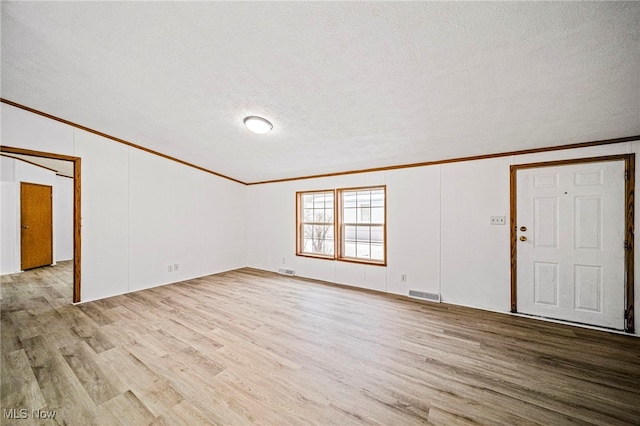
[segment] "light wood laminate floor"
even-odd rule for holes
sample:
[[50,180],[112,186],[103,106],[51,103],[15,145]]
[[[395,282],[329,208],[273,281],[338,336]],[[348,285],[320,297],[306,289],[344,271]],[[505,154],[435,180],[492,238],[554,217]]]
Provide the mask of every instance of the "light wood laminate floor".
[[[248,268],[75,306],[71,305],[71,262],[60,265],[2,277],[1,309],[2,331],[2,424],[136,425],[257,424],[286,425],[308,424],[327,425],[372,424],[394,425],[427,424],[549,425],[576,424],[618,425],[640,423],[640,339],[449,305],[429,303],[287,277]],[[56,413],[54,419],[35,421],[33,409]],[[26,414],[27,420],[7,419],[11,416]]]

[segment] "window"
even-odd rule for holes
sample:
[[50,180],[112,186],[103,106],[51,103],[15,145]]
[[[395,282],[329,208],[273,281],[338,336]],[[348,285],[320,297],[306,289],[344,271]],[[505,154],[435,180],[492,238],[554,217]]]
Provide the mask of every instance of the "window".
[[377,187],[355,188],[306,192],[297,192],[297,255],[375,264],[386,265],[386,186]]
[[335,201],[334,190],[324,191],[297,193],[298,224],[297,231],[298,238],[297,245],[297,254],[302,255],[309,255],[323,257],[335,258]]
[[340,218],[339,225],[340,244],[339,257],[344,260],[367,261],[371,263],[379,263],[384,264],[386,260],[385,251],[385,187],[377,187],[375,188],[340,189],[337,192]]

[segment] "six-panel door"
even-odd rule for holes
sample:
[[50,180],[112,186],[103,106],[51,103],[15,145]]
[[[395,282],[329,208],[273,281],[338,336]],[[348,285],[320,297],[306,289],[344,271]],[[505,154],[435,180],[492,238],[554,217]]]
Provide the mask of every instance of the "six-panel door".
[[624,161],[610,161],[517,170],[517,290],[518,312],[580,323],[619,329],[624,329],[624,214],[625,208]]

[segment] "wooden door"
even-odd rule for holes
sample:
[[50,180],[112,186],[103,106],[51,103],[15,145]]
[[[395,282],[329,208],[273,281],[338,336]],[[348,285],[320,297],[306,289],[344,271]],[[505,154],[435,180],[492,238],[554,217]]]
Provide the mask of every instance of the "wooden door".
[[619,329],[625,328],[625,166],[624,161],[609,161],[517,170],[517,290],[518,312],[580,323]]
[[21,269],[25,270],[41,266],[53,264],[53,240],[52,217],[52,186],[21,182]]

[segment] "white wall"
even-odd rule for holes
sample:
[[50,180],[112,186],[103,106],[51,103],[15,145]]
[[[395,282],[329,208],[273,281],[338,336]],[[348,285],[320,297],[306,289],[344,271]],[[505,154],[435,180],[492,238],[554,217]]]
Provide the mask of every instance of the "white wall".
[[81,228],[81,272],[82,276],[81,291],[81,301],[92,300],[128,292],[130,287],[129,278],[129,165],[128,161],[129,147],[103,138],[88,132],[75,129],[75,144],[74,155],[82,158],[81,163],[81,213],[82,217]]
[[16,243],[19,237],[18,229],[19,223],[18,212],[13,206],[17,206],[18,200],[15,182],[8,182],[2,181],[0,189],[1,206],[0,211],[0,274],[18,272],[20,268],[20,258],[19,247]]
[[0,181],[5,182],[15,182],[15,160],[4,156],[0,156]]
[[442,287],[442,300],[447,302],[506,312],[510,310],[510,230],[508,225],[501,226],[490,225],[490,216],[506,216],[508,223],[510,200],[509,157],[495,159],[441,165],[442,192],[441,203],[442,219],[441,223],[442,243],[441,247]]
[[[248,212],[248,266],[274,271],[283,266],[294,269],[297,275],[405,295],[412,289],[441,294],[443,302],[502,312],[510,311],[510,246],[509,217],[510,195],[509,166],[515,164],[636,152],[640,154],[640,142],[613,145],[403,169],[372,173],[249,186],[248,199],[251,207]],[[372,266],[295,256],[295,191],[301,191],[379,184],[387,184],[387,267]],[[506,216],[507,226],[490,225],[490,216]],[[636,306],[640,306],[640,276],[635,287]],[[640,330],[640,318],[636,316],[636,329]],[[401,282],[401,274],[407,274],[407,282]],[[640,209],[636,204],[636,222],[640,214]],[[636,256],[636,271],[640,267]]]
[[[145,152],[2,103],[2,145],[80,157],[82,161],[82,192],[81,196],[82,232],[82,302],[246,266],[246,207],[244,186]],[[178,272],[168,272],[167,265],[180,263]]]
[[73,259],[73,198],[74,186],[72,178],[60,176],[56,176],[53,190],[54,212],[54,228],[55,236],[54,240],[55,262]]
[[1,180],[0,192],[0,274],[17,272],[19,269],[19,257],[18,248],[16,242],[19,237],[17,233],[19,224],[17,205],[15,177],[15,160],[0,156],[0,182]]
[[[233,182],[215,177],[201,171],[137,150],[130,150],[129,199],[130,212],[129,219],[129,271],[130,291],[147,288],[155,285],[202,276],[225,270],[246,266],[245,187]],[[179,264],[179,270],[169,273],[167,266]]]

